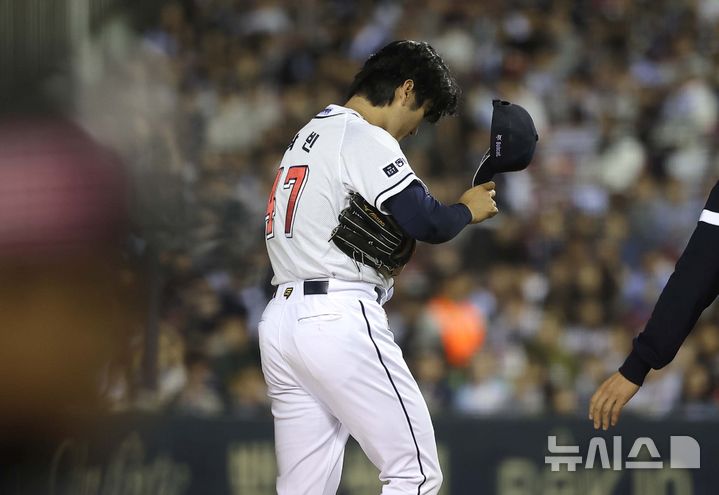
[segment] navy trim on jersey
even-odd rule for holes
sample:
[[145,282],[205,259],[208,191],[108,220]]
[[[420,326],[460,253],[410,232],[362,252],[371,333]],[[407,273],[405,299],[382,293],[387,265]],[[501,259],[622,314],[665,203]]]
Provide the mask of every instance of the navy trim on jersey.
[[333,117],[347,114],[348,112],[340,112],[342,113],[338,113],[329,115],[321,116],[316,116],[312,118],[314,119],[324,119]]
[[401,179],[397,182],[392,185],[379,193],[374,200],[374,206],[380,210],[380,206],[377,202],[380,197],[386,193],[394,189],[399,186],[405,181],[409,178],[412,177],[416,178],[416,175],[410,171]]
[[[333,117],[340,115],[344,115],[349,114],[354,115],[360,118],[363,118],[356,112],[351,110],[349,111],[341,111],[338,113],[336,113],[328,115],[322,115],[318,114],[312,119],[323,119]],[[345,107],[341,107],[339,108],[343,108],[347,109]]]
[[407,421],[414,444],[416,450],[420,473],[422,474],[423,478],[422,482],[417,486],[417,494],[420,495],[420,490],[426,481],[427,478],[424,472],[421,460],[420,452],[407,410],[387,367],[384,363],[379,349],[372,335],[370,325],[366,315],[365,309],[362,301],[359,301],[361,308],[367,327],[368,334],[375,348],[379,360],[385,371],[399,401]]

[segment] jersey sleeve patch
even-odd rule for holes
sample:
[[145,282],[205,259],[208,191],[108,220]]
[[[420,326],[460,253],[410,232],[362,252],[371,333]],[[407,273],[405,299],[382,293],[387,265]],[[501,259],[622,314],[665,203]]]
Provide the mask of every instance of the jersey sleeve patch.
[[382,169],[387,177],[391,177],[400,171],[400,169],[406,165],[406,159],[400,157],[395,160],[387,165]]
[[398,171],[397,167],[392,163],[391,163],[382,169],[387,177],[389,177],[395,175]]

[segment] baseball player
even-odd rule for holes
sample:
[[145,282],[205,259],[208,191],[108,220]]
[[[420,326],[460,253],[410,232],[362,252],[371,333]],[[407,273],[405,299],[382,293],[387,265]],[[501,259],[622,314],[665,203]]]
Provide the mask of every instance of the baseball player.
[[699,217],[698,224],[657,302],[645,329],[634,339],[633,349],[621,367],[599,387],[591,399],[589,407],[589,417],[596,429],[616,426],[621,410],[639,389],[651,369],[660,369],[673,360],[681,345],[693,328],[704,309],[714,301],[719,293],[719,181],[710,194],[705,206]]
[[497,215],[494,182],[487,182],[466,191],[454,205],[443,205],[434,199],[412,169],[397,141],[416,133],[422,121],[434,122],[455,112],[460,91],[447,66],[428,43],[397,40],[370,57],[354,79],[345,105],[330,105],[309,121],[290,141],[270,191],[265,220],[266,244],[274,274],[275,295],[265,309],[259,327],[262,366],[274,415],[278,494],[334,494],[339,486],[345,443],[351,434],[374,465],[379,469],[383,495],[438,494],[442,479],[430,414],[389,327],[382,305],[392,296],[393,278],[412,254],[415,240],[438,243],[451,239],[466,226]]

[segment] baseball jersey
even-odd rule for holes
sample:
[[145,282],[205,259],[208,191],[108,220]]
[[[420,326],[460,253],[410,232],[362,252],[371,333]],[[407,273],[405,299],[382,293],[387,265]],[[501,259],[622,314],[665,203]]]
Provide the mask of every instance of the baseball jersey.
[[330,241],[331,232],[339,224],[338,217],[342,209],[348,206],[350,192],[357,192],[376,207],[387,213],[381,206],[385,200],[400,192],[415,180],[419,180],[411,168],[396,139],[385,130],[366,121],[356,111],[337,105],[330,105],[317,115],[294,136],[283,157],[269,196],[265,219],[266,245],[274,273],[272,284],[276,285],[291,281],[330,278],[352,281],[365,281],[387,288],[392,287],[392,279],[381,274],[372,267],[353,261]]

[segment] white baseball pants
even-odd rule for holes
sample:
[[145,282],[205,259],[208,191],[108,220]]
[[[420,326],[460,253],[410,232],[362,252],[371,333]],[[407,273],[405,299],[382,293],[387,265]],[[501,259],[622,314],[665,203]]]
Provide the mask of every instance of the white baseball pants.
[[275,445],[278,468],[277,489],[278,495],[334,495],[339,487],[345,445],[349,434],[353,436],[373,464],[379,469],[383,495],[426,495],[438,493],[442,480],[431,419],[424,399],[403,358],[401,350],[394,341],[382,305],[387,294],[378,294],[373,285],[361,282],[347,282],[330,279],[325,294],[304,294],[305,282],[281,284],[264,312],[259,326],[260,346],[263,371],[271,400],[275,426]]

